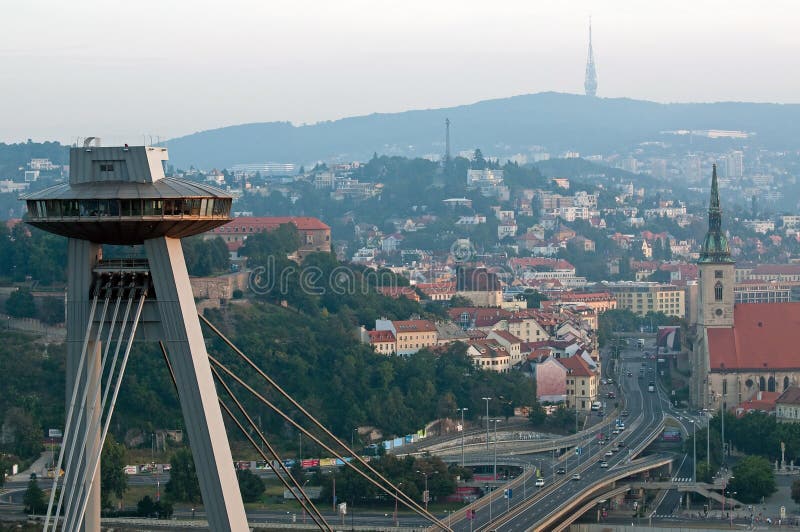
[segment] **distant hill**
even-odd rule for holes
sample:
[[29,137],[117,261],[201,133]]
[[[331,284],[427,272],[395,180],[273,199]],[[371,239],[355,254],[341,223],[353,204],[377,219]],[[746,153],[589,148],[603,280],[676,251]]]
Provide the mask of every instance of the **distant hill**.
[[482,147],[484,153],[498,155],[528,152],[531,146],[540,145],[555,154],[569,149],[583,154],[604,153],[648,140],[684,143],[684,139],[663,135],[661,131],[684,129],[716,129],[749,131],[757,136],[737,143],[765,145],[778,149],[792,148],[800,144],[800,104],[740,103],[736,102],[663,104],[621,98],[609,99],[551,92],[510,97],[443,109],[418,110],[388,114],[374,114],[300,126],[285,122],[253,123],[204,131],[168,141],[171,163],[184,169],[191,165],[201,168],[226,167],[239,163],[292,162],[302,164],[317,160],[366,160],[374,153],[414,156],[444,153],[444,119],[451,119],[451,138],[454,151]]

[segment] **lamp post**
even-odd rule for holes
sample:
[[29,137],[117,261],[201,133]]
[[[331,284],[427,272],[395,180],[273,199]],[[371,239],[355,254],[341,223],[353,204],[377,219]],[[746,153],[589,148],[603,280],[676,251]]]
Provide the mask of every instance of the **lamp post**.
[[494,423],[494,470],[493,468],[494,474],[494,482],[497,483],[497,423],[502,422],[502,419],[494,419],[490,420]]
[[482,397],[482,398],[486,403],[486,431],[487,435],[486,442],[486,446],[487,452],[489,449],[489,402],[491,399],[491,397]]
[[457,411],[460,411],[461,415],[461,462],[462,468],[465,467],[465,449],[464,445],[465,441],[465,432],[464,415],[468,408],[464,407],[462,408],[458,408]]
[[428,489],[428,477],[438,473],[438,471],[434,471],[430,474],[424,471],[417,470],[416,473],[424,475],[424,492],[423,496],[425,505],[425,510],[428,511],[428,504],[430,496]]
[[692,479],[695,483],[697,482],[696,451],[696,423],[694,420],[690,420],[693,426],[693,475]]
[[396,491],[395,497],[394,520],[394,526],[397,527],[399,526],[398,521],[398,506],[399,492],[399,488],[403,485],[402,483],[398,483],[395,487],[395,493]]
[[721,415],[721,430],[722,452],[722,465],[724,468],[726,464],[725,441],[725,429],[724,420],[726,408],[725,403],[727,388],[725,373],[725,367],[724,363],[720,363],[720,368],[722,372],[722,388],[720,413]]
[[351,445],[350,449],[353,450],[354,446],[354,436],[358,431],[357,427],[356,429],[355,427],[351,432]]

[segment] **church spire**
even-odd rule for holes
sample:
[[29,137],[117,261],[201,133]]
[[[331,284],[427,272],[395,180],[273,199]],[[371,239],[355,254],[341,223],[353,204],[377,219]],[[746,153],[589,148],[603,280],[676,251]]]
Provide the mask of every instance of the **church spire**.
[[732,262],[727,239],[722,230],[722,211],[720,206],[719,191],[716,164],[713,164],[712,179],[709,205],[708,216],[708,230],[701,249],[699,262],[714,263],[728,263]]

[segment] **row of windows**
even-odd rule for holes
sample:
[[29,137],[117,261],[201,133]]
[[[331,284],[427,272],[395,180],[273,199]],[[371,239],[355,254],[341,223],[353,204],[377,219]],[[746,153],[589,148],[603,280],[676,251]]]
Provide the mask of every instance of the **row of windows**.
[[27,200],[28,214],[33,218],[84,217],[88,218],[130,216],[186,216],[227,217],[230,212],[232,199],[228,198],[194,198],[190,199],[104,199],[66,200]]

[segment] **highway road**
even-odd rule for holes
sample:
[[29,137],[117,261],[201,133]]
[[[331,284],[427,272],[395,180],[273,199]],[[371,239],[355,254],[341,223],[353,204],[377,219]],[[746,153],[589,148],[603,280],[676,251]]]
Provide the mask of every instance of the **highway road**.
[[[627,429],[604,445],[599,445],[595,437],[584,442],[580,465],[575,464],[575,456],[570,457],[569,462],[573,463],[568,474],[558,475],[556,481],[549,474],[546,479],[546,485],[523,499],[522,493],[515,489],[511,501],[496,495],[491,505],[487,504],[478,510],[472,523],[465,518],[453,522],[453,529],[458,531],[477,530],[519,531],[532,529],[536,524],[563,506],[564,502],[573,499],[591,484],[617,472],[628,464],[633,450],[646,440],[660,427],[667,402],[662,390],[651,393],[646,391],[648,382],[655,379],[655,360],[641,361],[642,352],[629,350],[622,353],[622,366],[615,376],[621,385],[629,415],[626,421]],[[618,442],[624,442],[624,446],[607,456]],[[638,378],[640,365],[646,366],[643,379]],[[580,473],[580,480],[572,480],[572,474],[576,471]],[[604,458],[608,464],[608,468],[601,468],[599,463]],[[633,377],[625,376],[629,370]]]

